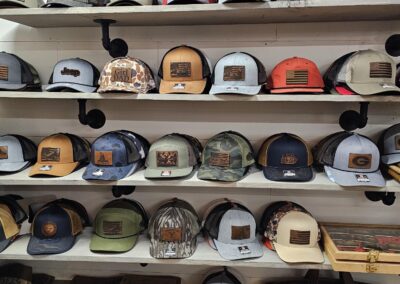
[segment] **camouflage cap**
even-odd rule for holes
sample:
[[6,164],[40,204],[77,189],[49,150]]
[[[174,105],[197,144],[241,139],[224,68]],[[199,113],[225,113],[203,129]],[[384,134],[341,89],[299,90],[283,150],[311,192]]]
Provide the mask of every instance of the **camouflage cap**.
[[106,64],[101,74],[99,81],[100,86],[98,90],[99,93],[112,92],[122,92],[145,93],[156,88],[156,86],[151,69],[142,61],[138,59],[129,57],[122,57],[120,58],[116,58]]
[[198,178],[205,180],[214,180],[227,181],[231,182],[240,180],[246,173],[248,167],[255,163],[251,146],[244,138],[236,134],[227,132],[223,132],[213,137],[209,140],[204,148],[202,159],[202,164],[198,173]]

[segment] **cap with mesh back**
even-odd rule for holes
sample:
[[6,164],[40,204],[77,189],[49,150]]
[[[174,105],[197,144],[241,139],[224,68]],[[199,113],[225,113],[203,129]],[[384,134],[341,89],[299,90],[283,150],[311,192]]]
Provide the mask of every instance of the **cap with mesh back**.
[[224,270],[212,273],[207,276],[202,283],[205,284],[241,284],[241,283],[237,277],[230,272],[225,268]]
[[33,66],[23,60],[16,55],[4,52],[0,52],[0,90],[8,90],[31,91],[41,90],[41,84],[40,79],[38,73]]
[[42,1],[40,0],[0,0],[0,9],[5,8],[37,8],[41,6],[42,5]]
[[150,144],[148,140],[146,138],[139,134],[128,130],[119,130],[115,132],[118,132],[126,136],[133,142],[135,146],[138,150],[140,157],[140,159],[144,161],[146,158],[148,154],[150,148]]
[[333,62],[330,66],[325,73],[323,77],[324,82],[326,91],[332,93],[336,94],[335,93],[343,95],[349,95],[354,94],[346,85],[344,82],[340,82],[338,76],[341,70],[345,63],[355,52],[351,52],[342,56]]
[[162,259],[174,258],[176,259],[187,258],[191,256],[195,253],[197,246],[197,237],[201,229],[201,223],[195,209],[188,203],[186,201],[175,198],[161,205],[158,210],[153,214],[149,222],[148,232],[150,237],[150,253],[152,257]]
[[[77,213],[81,219],[82,225],[84,227],[91,226],[91,223],[90,218],[85,207],[80,203],[74,200],[63,198],[59,198],[61,199],[56,199],[49,202],[42,206],[40,207],[46,207],[55,204],[62,207],[66,209],[69,209]],[[31,213],[30,211],[30,216],[32,212],[34,216],[37,213],[32,211]]]
[[90,144],[84,139],[76,135],[65,133],[58,133],[44,138],[40,143],[38,147],[37,163],[31,169],[29,176],[36,176],[41,175],[61,177],[61,176],[65,176],[82,167],[88,165],[90,154]]
[[265,140],[259,151],[258,160],[258,164],[262,166],[265,177],[270,180],[277,181],[310,181],[313,177],[312,165],[313,161],[312,153],[306,142],[296,135],[287,133],[281,133],[272,136]]
[[21,171],[29,167],[36,162],[37,147],[31,140],[25,137],[18,135],[5,135],[0,137],[0,173],[13,173]]
[[212,78],[213,84],[209,94],[234,94],[255,95],[259,93],[266,80],[266,72],[262,63],[255,57],[247,53],[241,52],[234,52],[226,55],[219,60],[215,66]]
[[55,8],[74,7],[92,7],[95,2],[96,1],[88,0],[47,0],[46,3],[47,4],[42,5],[42,8]]
[[217,0],[156,0],[158,1],[158,5],[171,5],[178,4],[176,5],[189,4],[209,4],[216,3],[219,1]]
[[4,251],[13,241],[18,235],[20,231],[19,227],[16,221],[13,216],[11,211],[7,205],[3,203],[0,203],[0,252]]
[[142,205],[137,201],[125,199],[118,199],[108,203],[97,213],[94,226],[94,233],[92,236],[90,243],[90,250],[97,252],[125,252],[131,250],[135,245],[140,234],[146,229],[147,229],[148,223],[147,215]]
[[146,5],[153,5],[153,0],[112,0],[106,5],[109,6],[129,6]]
[[400,124],[396,124],[384,130],[379,139],[378,145],[381,155],[381,162],[386,165],[391,165],[395,164],[400,163]]
[[23,199],[22,197],[18,195],[9,194],[0,196],[0,204],[7,206],[7,207],[11,213],[17,224],[20,224],[27,220],[28,218],[27,214],[18,201],[19,200]]

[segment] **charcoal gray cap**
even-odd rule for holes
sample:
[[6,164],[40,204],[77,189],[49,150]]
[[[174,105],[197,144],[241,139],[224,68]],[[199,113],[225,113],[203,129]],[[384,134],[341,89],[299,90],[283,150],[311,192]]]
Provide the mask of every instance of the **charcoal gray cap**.
[[17,90],[25,88],[27,84],[22,82],[22,69],[21,64],[17,57],[11,54],[6,53],[1,51],[0,56],[0,89],[13,90]]
[[383,149],[381,158],[381,162],[388,165],[399,163],[400,163],[400,124],[396,124],[388,129],[383,135],[384,135],[383,140]]

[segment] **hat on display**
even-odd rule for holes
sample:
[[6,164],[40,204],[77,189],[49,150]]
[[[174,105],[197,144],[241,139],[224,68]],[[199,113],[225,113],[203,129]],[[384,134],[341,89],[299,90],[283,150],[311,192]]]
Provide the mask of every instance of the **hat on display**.
[[0,9],[5,8],[37,8],[41,6],[42,1],[40,0],[0,0]]
[[153,5],[153,0],[112,0],[106,5],[109,6],[130,6],[147,5]]
[[0,204],[2,204],[6,206],[11,213],[14,219],[17,224],[22,224],[25,220],[29,219],[28,218],[27,214],[20,204],[19,201],[23,199],[21,196],[12,194],[6,194],[8,195],[4,195],[0,196]]
[[208,4],[217,3],[218,0],[158,0],[158,5],[172,5],[193,4]]
[[25,137],[18,135],[5,135],[0,137],[0,173],[13,173],[21,171],[29,167],[36,162],[37,148],[35,144],[29,139]]
[[230,272],[226,268],[222,271],[220,271],[209,274],[202,283],[205,284],[241,284],[241,283],[237,277]]
[[45,8],[56,8],[75,7],[91,7],[96,2],[89,0],[46,0],[46,4],[45,4],[40,7]]
[[[80,203],[74,200],[63,198],[59,198],[61,199],[56,199],[44,204],[40,207],[38,209],[52,205],[57,205],[63,207],[64,209],[68,209],[73,211],[78,214],[79,218],[80,216],[81,222],[83,227],[91,226],[91,223],[90,218],[87,212],[85,207]],[[31,209],[30,214],[35,215],[37,211],[35,211],[31,206],[30,211]]]
[[233,94],[256,95],[260,92],[266,80],[266,72],[262,63],[255,57],[247,53],[240,52],[236,52],[226,55],[220,59],[215,66],[213,76],[213,84],[209,94]]
[[10,209],[6,204],[0,202],[0,252],[4,251],[15,239],[18,235],[20,231],[19,227],[15,219],[14,218]]
[[395,124],[384,131],[381,135],[378,144],[380,150],[381,156],[381,161],[383,164],[390,165],[400,163],[400,124]]

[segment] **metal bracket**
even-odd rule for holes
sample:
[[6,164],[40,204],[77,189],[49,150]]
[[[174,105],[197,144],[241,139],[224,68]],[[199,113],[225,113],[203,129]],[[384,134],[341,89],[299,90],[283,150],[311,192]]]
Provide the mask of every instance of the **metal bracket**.
[[116,23],[116,21],[115,20],[107,19],[97,19],[93,22],[100,24],[102,28],[102,43],[104,48],[109,52],[110,56],[114,58],[127,56],[128,52],[128,45],[123,39],[117,38],[111,41],[110,38],[109,34],[109,30],[110,24]]
[[340,126],[346,131],[352,131],[358,129],[364,128],[367,124],[368,120],[368,108],[369,102],[360,102],[360,111],[358,112],[353,110],[349,110],[342,113],[340,117],[339,122]]
[[106,118],[104,114],[101,110],[97,109],[90,110],[87,114],[86,111],[86,106],[87,100],[85,99],[78,99],[79,109],[79,113],[78,117],[81,124],[90,126],[91,128],[98,129],[104,126],[105,122],[106,122]]
[[392,35],[386,40],[385,45],[386,52],[390,55],[394,57],[396,57],[400,56],[400,34],[396,34]]
[[135,191],[136,187],[137,186],[112,186],[112,192],[114,197],[117,198],[121,197],[123,195],[129,195],[133,193]]

